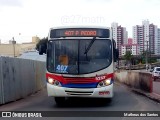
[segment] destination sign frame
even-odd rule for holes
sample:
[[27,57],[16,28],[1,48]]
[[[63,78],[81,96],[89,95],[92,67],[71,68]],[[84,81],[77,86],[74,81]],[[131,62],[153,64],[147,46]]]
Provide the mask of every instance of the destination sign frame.
[[66,28],[62,29],[52,29],[50,32],[50,38],[54,38],[67,37],[94,37],[109,38],[110,36],[110,30],[108,29],[92,28]]

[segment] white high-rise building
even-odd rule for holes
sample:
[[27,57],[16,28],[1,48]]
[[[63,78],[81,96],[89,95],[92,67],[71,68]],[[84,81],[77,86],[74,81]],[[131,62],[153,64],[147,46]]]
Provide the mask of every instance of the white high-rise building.
[[144,39],[141,39],[143,43],[143,50],[147,50],[147,44],[150,44],[146,42],[149,41],[149,21],[147,20],[144,21],[142,21],[142,34]]
[[147,50],[147,46],[148,47],[148,51],[149,51],[153,54],[157,54],[156,49],[157,45],[156,47],[157,37],[156,38],[157,34],[157,26],[156,26],[153,24],[149,24],[149,21],[148,20],[144,20],[143,22],[142,20],[142,25],[139,25],[133,26],[133,42],[134,44],[138,44],[139,46],[139,51],[138,51],[140,54]]
[[119,54],[121,57],[122,53],[122,46],[123,44],[127,44],[128,36],[128,32],[127,32],[125,27],[118,26],[118,23],[115,23],[115,22],[111,24],[113,34],[113,38],[116,42],[116,47],[117,47],[119,51]]
[[128,31],[126,31],[126,28],[123,28],[123,44],[127,44],[128,42]]
[[157,31],[157,40],[155,44],[156,44],[155,49],[157,55],[160,55],[160,28],[158,28]]
[[116,44],[116,49],[117,47],[117,33],[118,23],[115,23],[115,22],[111,24],[113,35],[113,39],[115,40]]

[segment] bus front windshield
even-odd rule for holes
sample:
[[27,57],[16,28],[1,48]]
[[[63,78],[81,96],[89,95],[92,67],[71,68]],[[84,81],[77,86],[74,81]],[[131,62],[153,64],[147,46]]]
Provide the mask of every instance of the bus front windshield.
[[47,64],[47,70],[52,73],[69,74],[83,74],[92,73],[103,69],[107,67],[111,64],[112,60],[112,44],[111,40],[107,39],[65,39],[61,40],[53,40],[48,42]]

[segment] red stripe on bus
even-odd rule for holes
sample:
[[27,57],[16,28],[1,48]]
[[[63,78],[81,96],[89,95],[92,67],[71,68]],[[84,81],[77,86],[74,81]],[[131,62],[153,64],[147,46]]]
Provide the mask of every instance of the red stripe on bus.
[[[84,84],[82,83],[97,83],[104,80],[109,78],[113,78],[114,73],[113,73],[102,75],[97,76],[93,77],[78,77],[80,78],[76,77],[67,77],[56,75],[50,73],[46,73],[46,77],[48,80],[48,77],[52,78],[59,81],[60,82],[64,83],[63,84],[73,83],[77,84],[80,83]],[[97,80],[97,78],[101,78],[102,77],[105,76],[104,79],[101,79]]]

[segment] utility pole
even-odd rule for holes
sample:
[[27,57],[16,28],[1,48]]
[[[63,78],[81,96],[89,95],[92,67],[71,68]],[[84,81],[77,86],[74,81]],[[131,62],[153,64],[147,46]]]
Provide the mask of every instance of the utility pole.
[[[153,41],[154,37],[153,39],[154,36],[153,34],[154,33],[150,34],[147,36],[145,36],[149,38],[149,41],[145,41],[147,42],[147,58],[146,56],[147,60],[147,63],[146,63],[150,70],[151,66],[151,63],[150,65],[151,61],[151,56],[152,52],[154,52],[155,51],[153,47]],[[148,63],[149,61],[149,65]],[[149,48],[148,49],[148,47],[149,47]]]
[[152,58],[151,60],[152,53],[153,55],[155,51],[155,47],[153,47],[153,43],[154,37],[153,39],[154,35],[152,34],[150,34],[149,37],[149,50],[150,60],[149,60],[151,64]]
[[146,56],[146,70],[148,70],[148,42],[150,41],[146,41],[147,43]]
[[12,39],[13,49],[13,53],[15,58],[15,47],[16,41],[14,40],[14,36]]

